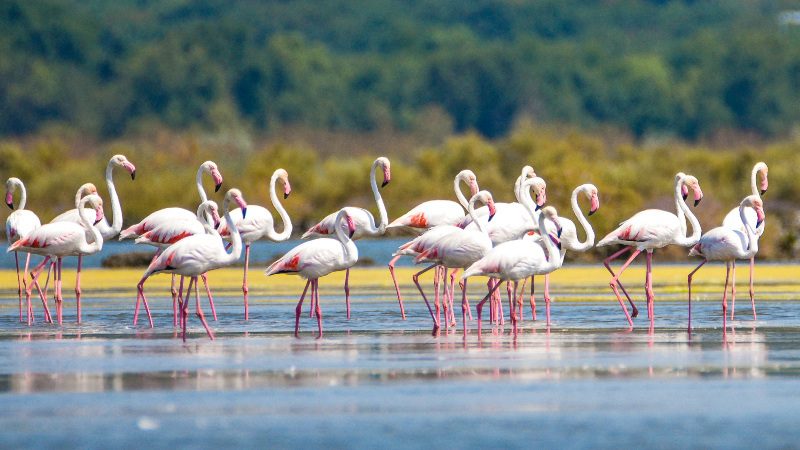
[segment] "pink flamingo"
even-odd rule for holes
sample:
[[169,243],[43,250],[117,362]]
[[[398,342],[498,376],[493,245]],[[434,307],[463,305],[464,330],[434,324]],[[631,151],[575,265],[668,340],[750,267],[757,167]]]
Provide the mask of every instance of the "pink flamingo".
[[[470,196],[474,196],[479,190],[476,175],[470,170],[463,170],[454,178],[454,190],[459,203],[449,200],[429,200],[416,206],[387,225],[387,230],[394,229],[410,234],[420,235],[425,232],[441,225],[447,225],[454,226],[464,218],[464,211],[468,210],[468,202],[460,188],[460,182],[466,182],[470,189]],[[388,265],[395,289],[403,321],[406,319],[403,303],[397,280],[395,275],[394,268],[397,261],[404,254],[396,253]]]
[[242,247],[241,238],[233,223],[230,213],[231,202],[235,202],[242,209],[242,213],[245,217],[247,205],[240,191],[234,188],[229,190],[224,197],[223,206],[225,220],[232,233],[231,238],[232,246],[231,253],[227,252],[225,243],[218,233],[198,234],[184,238],[163,250],[151,263],[137,286],[138,293],[147,309],[147,302],[144,292],[144,283],[153,273],[164,272],[191,277],[184,298],[182,291],[180,303],[182,312],[183,338],[185,342],[189,299],[193,285],[195,289],[196,312],[210,339],[214,340],[214,336],[205,319],[199,300],[199,295],[197,291],[198,277],[211,270],[230,265],[240,258]]
[[[242,288],[244,299],[244,310],[245,320],[249,319],[248,295],[249,291],[247,277],[249,265],[250,246],[254,242],[265,237],[274,242],[280,242],[289,239],[293,229],[290,217],[282,205],[276,193],[276,182],[281,179],[283,186],[283,195],[285,200],[290,194],[291,190],[287,171],[283,169],[276,169],[272,175],[270,182],[270,198],[273,206],[280,216],[283,223],[283,231],[278,234],[275,230],[272,214],[265,207],[249,204],[246,220],[242,216],[241,209],[234,209],[231,213],[234,223],[241,236],[244,245],[245,255],[244,274]],[[224,222],[218,230],[221,236],[226,239],[230,239],[230,231]]]
[[[418,281],[418,276],[430,269],[440,265],[446,268],[466,268],[485,255],[492,247],[492,243],[485,228],[481,222],[478,222],[477,230],[465,230],[459,228],[441,238],[431,246],[426,249],[415,258],[415,263],[428,262],[433,263],[413,276],[414,281],[427,304],[429,304]],[[488,207],[489,213],[488,220],[492,218],[495,213],[495,205],[491,194],[487,191],[481,191],[470,199],[470,214],[474,215],[474,203],[480,201]],[[465,280],[462,290],[462,319],[464,328],[466,331],[466,312],[468,308],[466,295],[467,287]],[[434,318],[434,326],[433,333],[437,333],[440,328],[438,318]]]
[[[156,257],[165,249],[179,241],[190,236],[215,233],[214,229],[219,226],[220,219],[216,202],[208,200],[198,206],[196,217],[191,220],[181,218],[177,220],[163,223],[144,233],[134,241],[138,244],[146,244],[158,248]],[[173,302],[173,325],[178,325],[178,311],[176,298]],[[139,308],[139,297],[137,297],[134,313],[134,327],[137,323]],[[154,325],[149,307],[145,302],[145,308],[151,329]],[[213,302],[211,306],[213,311]]]
[[[25,237],[18,240],[9,247],[8,251],[23,251],[40,255],[47,257],[42,265],[55,257],[57,262],[54,276],[58,323],[62,324],[62,261],[63,257],[98,253],[102,249],[103,239],[98,229],[88,219],[88,215],[80,214],[80,223],[62,222],[45,224],[34,230]],[[97,221],[103,218],[102,200],[95,194],[90,194],[77,201],[76,206],[79,210],[89,203],[95,210],[95,216]],[[28,297],[28,311],[31,311],[30,297]],[[42,300],[46,307],[46,299],[42,295]],[[87,240],[87,230],[92,237]],[[80,297],[78,300],[78,311],[80,311]],[[27,322],[31,323],[30,315]],[[36,283],[34,277],[31,282]]]
[[[678,215],[663,210],[651,209],[638,212],[597,243],[598,247],[615,244],[621,244],[627,246],[604,260],[605,267],[613,274],[610,285],[622,307],[629,324],[632,328],[632,320],[617,289],[619,277],[642,251],[647,251],[647,262],[645,288],[651,331],[654,326],[653,302],[654,298],[651,274],[652,250],[669,245],[691,246],[698,242],[701,234],[700,224],[686,204],[682,195],[684,185],[694,190],[695,206],[702,200],[702,192],[696,177],[682,173],[676,174],[674,184],[674,199]],[[632,249],[632,254],[615,275],[610,267],[610,262]],[[692,234],[686,238],[685,214],[692,228]]]
[[[763,162],[759,162],[753,166],[751,174],[751,194],[761,199],[761,195],[766,193],[768,186],[768,166]],[[725,217],[723,221],[723,226],[740,231],[743,235],[747,232],[746,227],[742,223],[739,216],[739,208],[733,208]],[[749,264],[749,292],[753,314],[753,320],[757,319],[754,297],[754,271],[755,253],[750,257]],[[756,215],[753,208],[748,207],[744,209],[750,224],[757,221]],[[755,228],[755,239],[757,240],[763,234],[765,227],[765,221],[763,221]],[[731,320],[733,320],[735,313],[735,296],[731,303]],[[760,186],[758,186],[756,181],[757,175],[760,175]]]
[[[725,285],[722,302],[723,318],[723,330],[726,330],[727,300],[728,284],[733,267],[733,276],[731,286],[731,292],[732,302],[735,298],[735,259],[749,259],[758,252],[758,238],[755,232],[763,223],[765,217],[762,200],[756,195],[752,195],[743,199],[738,208],[740,220],[745,230],[744,234],[725,225],[714,228],[705,233],[691,249],[688,255],[702,257],[703,261],[688,275],[688,285],[689,295],[688,299],[689,309],[688,330],[691,334],[691,287],[693,275],[705,264],[709,261],[724,261],[726,265],[726,274]],[[750,225],[748,209],[755,215],[755,229]]]
[[[517,299],[519,281],[534,275],[548,274],[562,266],[561,246],[559,241],[548,234],[548,238],[544,240],[544,248],[537,243],[530,240],[507,241],[496,246],[466,269],[462,277],[465,282],[468,277],[478,275],[487,276],[508,282],[513,282],[513,299]],[[551,220],[559,233],[561,229],[555,208],[549,206],[544,208],[538,218],[539,229],[545,229],[545,220]],[[481,318],[483,306],[502,283],[495,283],[484,298],[477,304],[479,335],[481,331]],[[509,298],[511,319],[516,334],[517,328],[516,308],[511,298]],[[546,283],[545,292],[545,299],[547,307],[548,327],[550,324],[549,304],[550,306],[549,287]],[[534,207],[532,200],[529,205],[529,214],[533,217]]]
[[[6,221],[6,234],[8,241],[12,243],[17,240],[25,237],[41,225],[40,220],[36,214],[29,210],[25,209],[27,198],[27,194],[26,189],[23,183],[19,178],[11,177],[6,181],[6,204],[13,211],[8,217]],[[24,288],[27,292],[27,284],[25,277],[29,269],[30,257],[30,253],[27,254],[23,274],[20,278],[20,267],[18,254],[15,250],[14,254],[16,267],[18,286],[19,308],[19,321],[23,322],[23,304],[22,293]],[[18,187],[20,191],[20,199],[17,209],[14,210],[13,195]]]
[[[133,181],[135,178],[136,170],[134,165],[123,155],[118,154],[111,157],[107,165],[105,172],[105,179],[111,200],[112,216],[112,224],[109,224],[105,216],[98,222],[96,226],[105,240],[107,241],[117,236],[121,232],[123,222],[122,211],[118,195],[113,180],[113,167],[121,167],[129,173]],[[50,223],[63,222],[69,222],[80,223],[78,209],[72,209],[61,214],[50,221]],[[78,255],[76,279],[76,296],[80,305],[80,283],[82,264],[82,255]],[[88,215],[87,220],[93,223],[96,219],[93,209],[85,209],[80,213]],[[78,317],[78,323],[81,322],[80,311]]]
[[[390,160],[385,157],[378,157],[373,163],[370,170],[370,183],[374,198],[378,206],[380,218],[380,223],[376,223],[375,219],[371,213],[366,209],[354,207],[345,207],[348,213],[356,227],[356,231],[352,237],[353,241],[365,237],[376,237],[384,234],[388,225],[388,215],[376,181],[375,171],[379,166],[383,172],[383,182],[381,187],[385,187],[391,181]],[[327,236],[333,234],[337,221],[338,211],[327,216],[303,234],[301,238]],[[346,270],[344,289],[345,291],[347,318],[350,319],[350,313],[349,266]],[[312,296],[312,307],[314,300]]]
[[[295,309],[295,337],[299,337],[299,323],[302,304],[310,284],[312,301],[315,305],[318,325],[318,338],[322,337],[323,333],[322,324],[322,315],[319,299],[319,278],[335,271],[345,270],[353,266],[358,260],[358,251],[352,239],[357,230],[355,223],[349,212],[350,208],[344,208],[337,213],[333,229],[337,239],[327,238],[322,238],[303,243],[295,247],[269,266],[265,272],[267,276],[283,273],[296,274],[307,280],[305,287]],[[347,228],[346,232],[343,227]]]
[[[195,219],[195,213],[184,208],[172,207],[168,207],[156,211],[150,214],[138,223],[127,228],[120,233],[119,240],[131,238],[135,238],[162,224],[182,219],[191,221]],[[212,161],[205,161],[200,166],[196,174],[196,185],[200,199],[200,203],[207,201],[208,197],[202,183],[202,177],[204,173],[209,175],[215,183],[215,192],[218,192],[222,185],[223,179],[216,163]],[[209,301],[212,305],[212,313],[216,317],[213,307],[213,298],[209,289],[206,276],[202,275]],[[175,287],[175,278],[173,274],[171,285],[171,291],[173,299],[174,304],[177,298],[177,291]]]

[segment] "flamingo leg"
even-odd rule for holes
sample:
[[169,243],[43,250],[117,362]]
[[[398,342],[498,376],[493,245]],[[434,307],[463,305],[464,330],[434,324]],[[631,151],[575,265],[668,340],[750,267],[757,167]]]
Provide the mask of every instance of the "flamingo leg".
[[26,293],[26,302],[27,314],[29,318],[32,313],[32,307],[30,303],[30,297],[28,294],[28,284],[26,278],[26,274],[28,273],[31,255],[32,254],[28,253],[26,259],[24,271],[22,274],[22,281],[24,290]]
[[249,298],[248,275],[249,264],[250,250],[250,244],[245,244],[245,251],[244,272],[242,288],[244,300],[244,313],[245,321],[249,320]]
[[522,301],[522,296],[525,290],[527,283],[527,278],[524,278],[520,287],[520,294],[519,298],[515,298],[515,306],[518,310],[517,312],[520,321],[524,322],[523,306]]
[[731,267],[730,262],[726,262],[726,277],[725,282],[722,302],[723,320],[723,332],[726,332],[727,328],[726,315],[727,317],[727,299],[728,287],[730,275]]
[[482,322],[481,319],[483,306],[486,301],[490,299],[501,284],[499,281],[496,283],[492,283],[492,284],[487,294],[476,306],[477,310],[478,331],[479,337],[481,333],[481,326]]
[[322,318],[322,313],[320,305],[318,284],[320,280],[314,279],[312,290],[313,288],[312,294],[315,298],[315,310],[317,318],[318,326],[318,334],[317,339],[321,339],[323,335]]
[[[48,256],[43,259],[41,263],[36,266],[30,273],[31,281],[28,285],[26,293],[26,300],[29,306],[28,307],[30,313],[28,319],[28,325],[32,325],[34,318],[30,299],[32,294],[33,287],[36,287],[39,296],[42,301],[45,315],[45,322],[52,323],[52,318],[47,303],[46,297],[42,292],[37,280],[43,269],[52,259]],[[51,268],[48,264],[48,270]]]
[[[299,326],[300,316],[302,312],[302,304],[303,302],[309,287],[312,281],[308,279],[302,294],[299,300],[295,309],[296,317],[295,316],[296,321],[295,326],[295,338],[299,337]],[[313,287],[312,289],[312,298],[313,296]]]
[[61,270],[62,266],[62,258],[58,257],[56,260],[56,269],[54,274],[55,286],[55,291],[57,311],[57,320],[59,325],[62,325],[63,321],[63,306],[62,283],[62,274]]
[[733,322],[735,314],[736,283],[736,260],[734,259],[731,263],[732,267],[731,290],[731,299],[730,318]]
[[549,293],[549,274],[546,274],[545,277],[544,293],[544,297],[546,308],[546,325],[548,329],[551,324],[551,316],[550,312],[551,300]]
[[22,281],[20,277],[19,262],[18,256],[18,252],[15,251],[14,254],[15,261],[16,271],[18,286],[19,312],[19,323],[23,322],[23,314],[22,285]]
[[173,303],[173,325],[178,327],[179,323],[178,314],[179,312],[178,299],[178,293],[176,289],[175,283],[175,279],[176,275],[173,273],[171,276],[171,292]]
[[690,272],[687,279],[688,285],[688,333],[691,334],[691,312],[692,290],[692,282],[694,274],[704,265],[708,262],[707,258],[702,260],[695,269]]
[[[638,309],[635,305],[627,291],[620,281],[618,276],[614,273],[610,266],[611,261],[616,259],[627,252],[633,250],[633,247],[628,246],[617,252],[613,254],[604,260],[604,265],[609,272],[612,276],[617,278],[616,284],[622,291],[632,308],[630,316],[634,318],[638,316]],[[628,316],[627,311],[625,316]]]
[[187,301],[187,296],[184,295],[184,283],[185,277],[181,275],[178,291],[178,301],[180,316],[180,328],[184,328],[187,315],[185,313],[184,308]]
[[[200,320],[204,327],[210,339],[213,340],[215,339],[214,335],[212,331],[209,327],[201,307],[199,295],[199,291],[198,286],[197,277],[192,277],[194,281],[194,287],[196,303],[196,315]],[[187,292],[187,302],[191,292]]]
[[435,263],[416,273],[412,277],[413,281],[417,287],[425,302],[434,323],[434,327],[433,331],[436,332],[440,327],[439,323],[435,315],[433,310],[430,305],[428,300],[424,293],[423,289],[419,283],[419,276],[428,271],[438,266]]
[[[436,317],[436,322],[441,324],[441,310],[440,305],[441,297],[440,292],[442,273],[443,270],[441,266],[437,266],[434,270],[434,306]],[[445,271],[445,277],[446,275],[446,268]],[[446,292],[445,295],[446,298]]]
[[467,279],[465,279],[464,284],[462,290],[462,323],[463,333],[466,337],[467,329],[467,311],[469,311],[469,306],[467,298]]
[[[192,287],[193,282],[197,281],[196,277],[190,277],[188,285],[184,295],[183,287],[182,283],[179,291],[179,295],[182,299],[181,304],[182,308],[182,325],[183,329],[182,336],[183,342],[186,342],[187,329],[188,315],[188,308]],[[183,275],[180,281],[183,281]]]
[[[434,302],[437,316],[437,318],[441,324],[440,307],[440,300],[443,310],[444,308],[445,328],[449,329],[448,304],[448,288],[447,277],[448,269],[440,266],[434,271],[436,272],[434,280],[435,294],[435,298]],[[440,296],[440,286],[444,292]]]
[[[146,275],[142,277],[137,285],[137,297],[135,306],[134,319],[133,325],[136,326],[137,321],[138,317],[138,313],[140,302],[140,298],[143,303],[148,316],[150,327],[151,328],[155,327],[154,326],[148,303],[146,297],[144,293],[144,284],[149,276],[150,275]],[[177,324],[174,320],[174,325],[178,325]]]
[[[494,295],[490,300],[489,320],[491,324],[495,323],[495,309],[493,305],[494,301]],[[493,291],[494,285],[494,280],[493,278],[489,278],[487,282],[487,290],[489,291]]]
[[[348,267],[346,270],[344,287],[346,304],[346,316],[349,321],[351,316],[350,297],[349,278],[350,270]],[[317,306],[317,311],[319,308]],[[320,335],[321,337],[321,332]]]
[[534,275],[531,275],[530,278],[531,282],[530,291],[530,303],[532,318],[533,322],[537,320],[536,309],[535,294],[535,290]]
[[[512,323],[512,328],[514,325],[514,319],[513,315],[515,315],[515,310],[513,306],[513,301],[514,297],[512,295],[512,281],[506,281],[507,301],[508,299],[510,319]],[[501,307],[502,309],[502,302]]]
[[[617,274],[612,276],[611,282],[609,283],[623,311],[630,326],[632,327],[633,323],[630,315],[621,297],[617,288],[619,278],[622,274],[638,255],[642,251],[637,249],[632,254],[626,262],[622,266]],[[611,257],[622,255],[621,251],[611,256]],[[610,258],[605,261],[606,264],[610,263]],[[605,266],[610,270],[610,266]]]
[[650,321],[651,330],[654,326],[654,292],[652,286],[652,251],[648,250],[646,253],[646,273],[645,290],[647,299],[648,307],[648,314]]
[[76,284],[75,291],[76,295],[77,315],[77,323],[81,324],[81,293],[82,293],[80,281],[81,279],[82,255],[78,255],[77,261],[76,280]]
[[754,264],[755,256],[750,258],[749,285],[749,292],[753,314],[753,320],[755,321],[757,318],[755,303],[754,296],[754,270],[755,266]]
[[[454,310],[454,295],[455,279],[456,275],[459,270],[458,267],[451,272],[450,279],[450,296],[449,300],[450,308],[450,317],[452,321],[452,325],[455,326],[455,318],[453,310]],[[463,297],[466,302],[466,309],[469,320],[472,320],[472,315],[469,306],[468,297]],[[466,284],[461,284],[460,282],[460,287],[463,293],[466,288]]]
[[202,278],[208,299],[212,315],[214,321],[217,321],[217,316],[214,304],[213,298],[208,282],[207,273],[204,273],[199,276]]
[[[172,274],[171,292],[173,300],[173,311],[176,311],[174,306],[177,298],[177,292],[175,289],[175,274]],[[135,327],[138,321],[139,303],[139,293],[137,292],[137,299],[134,312],[134,317],[133,324]],[[154,262],[163,251],[164,250],[159,248],[155,253],[153,257],[150,262],[151,265]],[[150,318],[151,328],[152,326],[152,318]],[[176,319],[174,318],[173,322],[176,323]],[[140,280],[141,284],[145,280]],[[147,310],[149,309],[145,303],[145,305]],[[138,291],[138,283],[137,285],[137,289]],[[143,283],[142,286],[143,289]]]
[[402,320],[406,320],[403,302],[399,287],[394,270],[395,263],[397,262],[402,255],[396,255],[388,264],[389,269],[396,292],[402,318]]

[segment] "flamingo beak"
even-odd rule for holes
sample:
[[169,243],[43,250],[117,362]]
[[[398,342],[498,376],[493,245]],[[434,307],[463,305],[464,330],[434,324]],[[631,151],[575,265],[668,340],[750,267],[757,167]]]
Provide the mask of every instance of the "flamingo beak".
[[9,208],[13,210],[14,209],[13,200],[13,196],[11,192],[7,192],[6,197],[6,203]]
[[134,180],[135,180],[136,174],[135,168],[131,173],[131,179]]
[[551,241],[556,245],[559,250],[563,249],[562,248],[561,245],[561,242],[559,238],[554,237],[548,233],[548,236]]
[[703,197],[702,191],[701,191],[699,187],[695,187],[697,188],[694,188],[694,205],[695,207],[699,204]]
[[688,188],[686,185],[682,185],[681,188],[682,196],[684,201],[687,200],[688,196]]
[[492,220],[496,213],[496,208],[494,202],[490,202],[488,205],[489,213],[488,221],[490,221]]
[[597,196],[593,195],[591,199],[591,205],[590,210],[588,214],[590,216],[594,214],[599,208],[599,200]]
[[386,187],[384,186],[388,185],[391,180],[391,174],[389,170],[387,169],[385,170],[384,171],[384,180],[381,186],[382,187]]
[[213,169],[211,173],[212,178],[214,179],[215,185],[215,192],[219,191],[222,185],[223,181],[223,179],[220,173],[217,169]]
[[477,194],[479,190],[479,185],[478,187],[477,181],[473,180],[470,183],[470,188],[471,196],[473,196]]
[[539,207],[543,206],[546,202],[546,190],[543,189],[538,195],[537,193],[537,198],[536,202]]
[[766,193],[768,188],[768,180],[765,178],[764,178],[761,183],[760,190],[760,194],[762,195]]
[[283,194],[284,199],[287,199],[291,193],[291,187],[288,181],[286,181],[286,182],[284,185],[284,196]]
[[759,228],[764,221],[765,217],[765,216],[764,212],[762,208],[755,209],[757,214],[757,219],[756,228]]
[[246,216],[247,208],[247,204],[244,199],[238,196],[234,196],[235,200],[241,209],[242,211],[242,218],[244,219]]
[[349,237],[351,240],[356,230],[356,228],[353,219],[348,214],[346,217],[348,228],[349,233]]
[[123,168],[129,172],[132,180],[135,180],[136,170],[135,166],[131,163],[127,161],[123,163]]
[[212,219],[214,223],[214,229],[218,229],[221,224],[221,219],[217,210],[213,208],[212,213]]
[[104,213],[102,208],[103,207],[99,206],[95,208],[96,218],[94,225],[95,225],[101,221],[104,217]]

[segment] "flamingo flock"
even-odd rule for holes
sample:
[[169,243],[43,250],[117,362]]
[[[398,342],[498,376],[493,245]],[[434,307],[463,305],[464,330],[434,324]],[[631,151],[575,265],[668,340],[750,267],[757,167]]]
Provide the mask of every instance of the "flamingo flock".
[[[388,157],[377,157],[370,167],[369,182],[378,211],[378,219],[367,209],[348,206],[326,216],[304,233],[301,238],[314,238],[291,249],[266,268],[265,275],[294,274],[307,280],[295,308],[295,336],[299,336],[303,302],[310,290],[310,315],[317,320],[317,338],[323,337],[323,317],[319,293],[319,279],[331,273],[345,270],[344,287],[347,319],[351,318],[349,272],[360,256],[355,241],[365,237],[381,237],[387,232],[410,235],[411,239],[397,249],[388,265],[402,319],[407,317],[394,266],[401,256],[412,256],[415,263],[425,265],[411,277],[431,316],[433,335],[457,326],[454,304],[457,289],[461,291],[461,327],[466,337],[472,316],[468,294],[468,281],[475,277],[486,277],[486,292],[476,304],[478,334],[482,331],[483,308],[489,303],[489,322],[503,326],[507,316],[515,334],[524,316],[525,285],[530,280],[531,319],[536,320],[535,277],[543,274],[546,326],[552,325],[549,275],[563,266],[566,252],[586,252],[595,246],[595,233],[587,217],[597,212],[600,206],[598,187],[587,182],[573,189],[569,204],[586,238],[581,242],[578,226],[547,203],[547,184],[529,165],[524,166],[512,186],[516,203],[496,203],[490,191],[480,190],[475,172],[465,169],[452,180],[457,200],[428,200],[390,222],[381,191],[391,180],[391,165]],[[63,323],[63,258],[77,256],[76,293],[76,322],[81,323],[81,269],[83,256],[101,252],[104,243],[117,237],[157,248],[138,284],[132,324],[137,325],[140,304],[144,306],[151,329],[154,324],[144,285],[153,274],[168,273],[172,275],[173,322],[186,340],[189,304],[194,289],[196,314],[210,339],[215,339],[200,302],[198,282],[202,278],[214,321],[218,319],[206,273],[238,262],[244,249],[242,288],[245,321],[249,319],[249,273],[251,244],[263,238],[276,243],[290,239],[293,224],[276,191],[280,182],[285,201],[292,191],[287,170],[278,168],[268,184],[271,203],[282,223],[278,233],[272,213],[265,207],[248,204],[239,188],[227,189],[223,198],[221,216],[218,204],[208,196],[203,184],[204,174],[211,178],[218,193],[224,181],[220,171],[212,160],[200,164],[195,180],[200,202],[195,211],[174,207],[157,210],[124,230],[122,208],[112,177],[114,167],[124,169],[135,181],[136,167],[123,155],[113,155],[104,172],[111,203],[112,223],[108,224],[97,188],[89,182],[79,187],[74,199],[75,207],[44,224],[27,206],[28,194],[22,181],[14,176],[6,181],[6,203],[13,211],[6,220],[6,232],[15,260],[20,323],[34,324],[33,288],[41,300],[45,322],[54,322],[47,302],[52,271],[57,323]],[[756,317],[754,286],[754,261],[766,221],[762,196],[768,188],[768,166],[760,161],[751,170],[751,193],[728,213],[721,225],[704,233],[686,200],[691,192],[695,208],[704,197],[697,178],[679,171],[673,179],[674,212],[651,208],[638,212],[600,239],[596,246],[622,245],[602,263],[611,275],[609,286],[630,328],[639,311],[620,278],[643,251],[646,258],[644,288],[650,332],[655,325],[652,253],[657,249],[672,245],[689,248],[689,254],[703,259],[688,275],[688,330],[691,334],[692,276],[709,261],[724,261],[727,269],[722,298],[723,331],[727,328],[728,289],[731,285],[731,321],[734,317],[736,260],[750,261],[750,298],[754,321]],[[433,270],[433,308],[419,277]],[[505,282],[509,308],[504,307],[499,287]],[[581,195],[590,204],[585,215],[578,202]],[[43,288],[38,280],[46,266],[49,274]],[[41,255],[43,259],[31,270],[31,255]],[[611,264],[630,252],[624,263],[616,269]],[[469,199],[461,190],[462,183],[469,187]],[[379,170],[383,179],[379,188],[376,174]]]

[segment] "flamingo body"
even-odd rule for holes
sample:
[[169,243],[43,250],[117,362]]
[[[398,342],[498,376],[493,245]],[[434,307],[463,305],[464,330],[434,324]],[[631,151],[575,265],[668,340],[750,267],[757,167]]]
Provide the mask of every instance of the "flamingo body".
[[430,200],[419,204],[403,215],[391,222],[387,227],[400,230],[407,233],[420,234],[429,229],[442,225],[457,225],[464,217],[464,209],[459,203],[449,200]]
[[674,243],[674,238],[681,233],[682,227],[679,218],[673,213],[658,209],[648,209],[637,213],[623,222],[615,229],[598,242],[597,246],[619,244],[636,247],[641,250],[661,248]]

